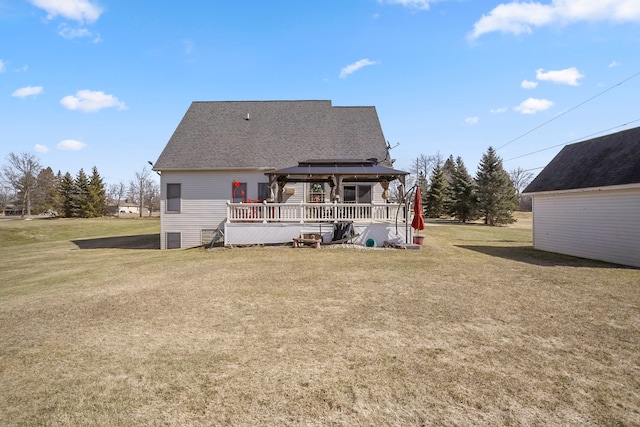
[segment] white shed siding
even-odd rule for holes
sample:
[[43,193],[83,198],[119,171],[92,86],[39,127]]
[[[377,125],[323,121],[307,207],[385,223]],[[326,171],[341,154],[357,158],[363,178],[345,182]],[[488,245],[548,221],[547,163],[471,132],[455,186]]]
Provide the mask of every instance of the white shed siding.
[[535,194],[533,198],[533,241],[535,249],[632,266],[640,267],[640,188],[630,190],[608,190],[544,194]]

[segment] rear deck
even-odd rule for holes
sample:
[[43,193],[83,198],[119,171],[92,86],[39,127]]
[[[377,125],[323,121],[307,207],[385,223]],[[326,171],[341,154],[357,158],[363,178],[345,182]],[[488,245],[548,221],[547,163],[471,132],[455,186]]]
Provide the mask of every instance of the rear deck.
[[229,203],[227,205],[227,220],[225,224],[225,245],[278,244],[289,243],[304,233],[319,233],[324,243],[331,242],[335,223],[342,222],[352,222],[356,236],[350,241],[355,244],[365,245],[368,241],[380,246],[387,240],[402,244],[411,241],[411,231],[407,221],[407,210],[405,205],[386,203],[382,204],[370,203],[300,203],[296,204],[278,203]]

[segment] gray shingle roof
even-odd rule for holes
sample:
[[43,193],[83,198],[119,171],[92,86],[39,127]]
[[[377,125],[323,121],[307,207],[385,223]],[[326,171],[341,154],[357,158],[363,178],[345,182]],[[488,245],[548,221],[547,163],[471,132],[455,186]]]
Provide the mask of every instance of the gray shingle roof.
[[565,146],[531,183],[523,192],[528,193],[600,187],[640,183],[640,127],[639,127]]
[[330,101],[231,101],[193,102],[153,167],[157,170],[196,170],[238,168],[281,168],[295,165],[301,160],[322,158],[327,159],[346,158],[359,159],[376,158],[382,161],[387,155],[386,142],[374,107],[333,107]]

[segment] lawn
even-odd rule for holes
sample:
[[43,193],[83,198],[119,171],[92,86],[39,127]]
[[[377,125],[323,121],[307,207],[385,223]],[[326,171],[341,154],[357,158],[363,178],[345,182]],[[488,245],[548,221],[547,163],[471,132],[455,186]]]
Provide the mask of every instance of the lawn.
[[293,249],[289,246],[158,251],[158,221],[141,219],[0,221],[0,425],[54,425],[112,426],[149,425],[324,425],[348,426],[395,425],[517,425],[597,426],[640,425],[640,270],[531,250],[531,217],[520,215],[519,222],[506,228],[439,222],[425,228],[426,240],[422,251],[374,248]]

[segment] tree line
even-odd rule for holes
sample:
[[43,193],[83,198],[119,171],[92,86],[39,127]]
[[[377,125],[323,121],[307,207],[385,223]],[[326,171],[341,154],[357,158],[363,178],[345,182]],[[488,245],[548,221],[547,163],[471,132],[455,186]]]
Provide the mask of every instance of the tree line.
[[526,209],[527,199],[522,197],[521,192],[533,178],[533,174],[520,168],[507,172],[503,167],[502,160],[492,146],[481,157],[475,178],[470,175],[461,157],[454,159],[452,154],[443,163],[439,155],[431,156],[420,155],[415,161],[413,171],[417,177],[416,185],[420,187],[425,216],[432,218],[450,216],[461,222],[467,222],[482,218],[487,225],[501,225],[515,222],[513,212],[520,207]]
[[82,168],[73,176],[69,171],[63,174],[60,170],[55,174],[51,167],[43,167],[37,157],[28,153],[10,153],[5,164],[0,169],[0,213],[5,212],[8,206],[12,206],[11,213],[23,216],[38,215],[85,218],[100,217],[109,214],[119,215],[121,203],[125,201],[136,205],[141,217],[145,208],[150,216],[153,211],[159,209],[159,185],[152,177],[151,172],[145,168],[141,172],[136,172],[134,178],[127,185],[123,182],[106,185],[95,165],[89,175]]

